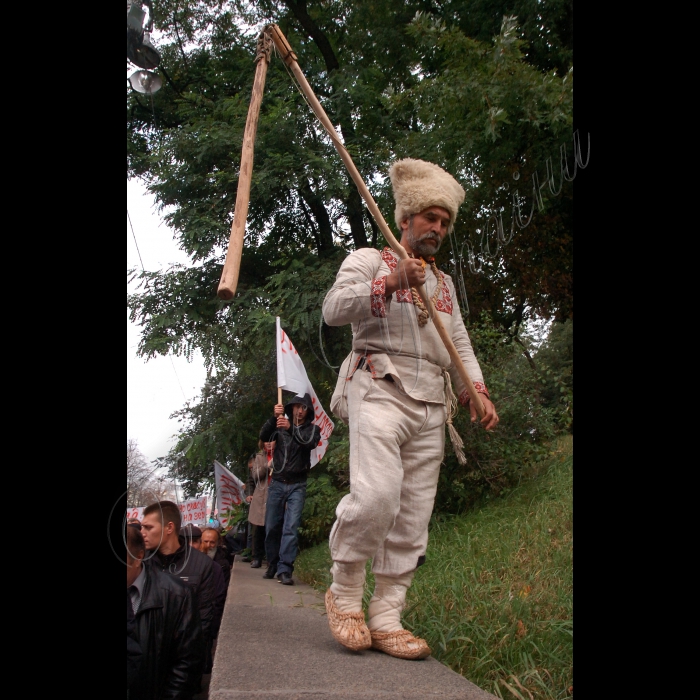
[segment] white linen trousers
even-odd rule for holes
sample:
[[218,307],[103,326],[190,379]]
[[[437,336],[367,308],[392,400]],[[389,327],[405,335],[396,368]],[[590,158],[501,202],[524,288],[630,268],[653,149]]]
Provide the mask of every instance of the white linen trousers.
[[338,562],[362,562],[373,558],[372,572],[395,578],[416,570],[420,556],[425,555],[428,538],[428,526],[434,503],[440,467],[444,452],[446,410],[444,404],[419,401],[403,393],[396,383],[383,379],[373,379],[369,371],[357,370],[347,385],[350,440],[350,493],[341,500],[336,510],[336,519],[329,540],[332,559]]

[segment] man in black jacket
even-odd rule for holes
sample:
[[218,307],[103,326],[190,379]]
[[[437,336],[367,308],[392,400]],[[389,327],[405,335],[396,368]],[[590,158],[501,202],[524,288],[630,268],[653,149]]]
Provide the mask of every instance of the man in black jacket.
[[[136,631],[135,618],[130,594],[127,588],[127,691],[131,687],[138,676],[142,658],[142,653],[138,638]],[[134,579],[140,574],[137,572],[127,570],[127,586],[132,585]],[[133,567],[127,563],[128,569]],[[133,557],[129,561],[134,562]]]
[[209,527],[205,527],[201,532],[201,546],[200,551],[205,554],[217,564],[221,567],[224,577],[226,588],[227,591],[231,575],[231,567],[228,560],[225,548],[222,545],[219,533],[215,528]]
[[223,611],[226,590],[221,570],[208,556],[189,546],[184,536],[180,535],[181,521],[180,510],[176,504],[170,501],[159,501],[144,508],[141,529],[148,552],[153,554],[151,562],[153,566],[185,582],[194,589],[196,603],[198,607],[204,639],[208,657],[214,639],[217,635]]
[[274,453],[272,480],[268,492],[265,521],[266,536],[265,545],[268,568],[263,577],[269,579],[276,576],[283,585],[293,585],[292,573],[298,550],[298,531],[305,500],[307,476],[310,466],[310,453],[319,443],[321,436],[319,427],[313,424],[314,410],[310,395],[306,393],[303,398],[296,397],[284,406],[278,403],[274,408],[274,416],[267,421],[261,429],[259,437],[264,442],[277,441]]
[[143,561],[146,550],[144,540],[138,527],[126,525],[127,560],[127,590],[128,602],[134,615],[135,634],[142,652],[138,669],[129,687],[129,700],[190,700],[199,687],[202,671],[204,649],[200,620],[192,589],[185,584]]
[[[207,648],[207,652],[204,673],[208,673],[212,671],[215,642],[219,629],[224,609],[230,575],[230,567],[225,559],[224,564],[228,565],[228,574],[222,565],[213,557],[214,562],[220,565],[213,568],[215,586],[214,609],[213,621],[210,630],[211,642]],[[203,533],[200,528],[189,523],[180,530],[186,541],[197,551],[207,554],[203,544]]]

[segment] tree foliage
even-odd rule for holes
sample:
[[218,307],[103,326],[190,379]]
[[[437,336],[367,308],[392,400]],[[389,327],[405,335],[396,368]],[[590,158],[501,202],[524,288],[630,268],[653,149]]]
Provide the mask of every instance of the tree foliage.
[[126,478],[127,488],[126,495],[128,507],[138,507],[148,505],[159,500],[172,498],[175,494],[171,482],[155,467],[151,466],[146,458],[138,447],[137,441],[133,439],[127,439],[127,469]]
[[[194,441],[177,469],[191,491],[210,481],[212,459],[243,465],[275,400],[274,318],[277,314],[303,357],[311,380],[326,408],[335,379],[334,369],[350,348],[349,329],[324,326],[319,305],[345,254],[362,246],[383,247],[384,241],[330,142],[277,56],[270,63],[258,127],[249,211],[238,292],[231,304],[215,297],[233,215],[242,138],[252,86],[256,35],[265,23],[277,22],[294,48],[302,68],[390,225],[394,206],[386,173],[394,159],[410,156],[435,161],[459,178],[469,193],[450,244],[441,249],[437,263],[458,281],[462,306],[472,333],[482,319],[509,344],[532,314],[561,321],[572,317],[572,185],[566,178],[555,196],[562,162],[570,180],[577,164],[573,147],[572,3],[481,0],[476,2],[299,0],[225,3],[215,0],[164,0],[156,7],[164,85],[150,102],[132,91],[127,94],[127,176],[144,178],[193,264],[155,272],[130,272],[139,290],[128,298],[132,319],[143,327],[139,352],[144,356],[200,350],[212,372],[201,401],[182,410],[183,436],[175,451]],[[533,191],[533,178],[545,183],[548,161],[555,187]],[[502,233],[493,230],[502,219]]]

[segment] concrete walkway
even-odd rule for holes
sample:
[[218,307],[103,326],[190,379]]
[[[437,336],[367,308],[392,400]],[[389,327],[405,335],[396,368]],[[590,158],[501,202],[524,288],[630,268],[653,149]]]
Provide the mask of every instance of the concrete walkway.
[[283,586],[276,579],[268,580],[261,578],[266,568],[254,569],[236,557],[218,641],[208,695],[209,700],[404,700],[491,700],[495,698],[431,657],[420,661],[401,660],[376,651],[352,652],[336,642],[329,630],[322,596],[311,587],[296,580],[294,586]]

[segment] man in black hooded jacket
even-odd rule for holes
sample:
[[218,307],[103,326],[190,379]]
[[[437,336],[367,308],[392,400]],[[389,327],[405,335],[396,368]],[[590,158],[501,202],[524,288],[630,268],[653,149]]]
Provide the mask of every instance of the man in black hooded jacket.
[[312,424],[314,409],[309,393],[302,398],[296,397],[284,406],[280,403],[274,406],[274,415],[262,427],[259,437],[264,442],[277,442],[274,451],[272,481],[268,490],[265,523],[266,534],[265,545],[268,568],[263,577],[269,579],[276,576],[283,585],[293,585],[292,573],[298,550],[298,530],[305,501],[307,476],[310,465],[310,453],[318,444],[321,438],[319,426]]

